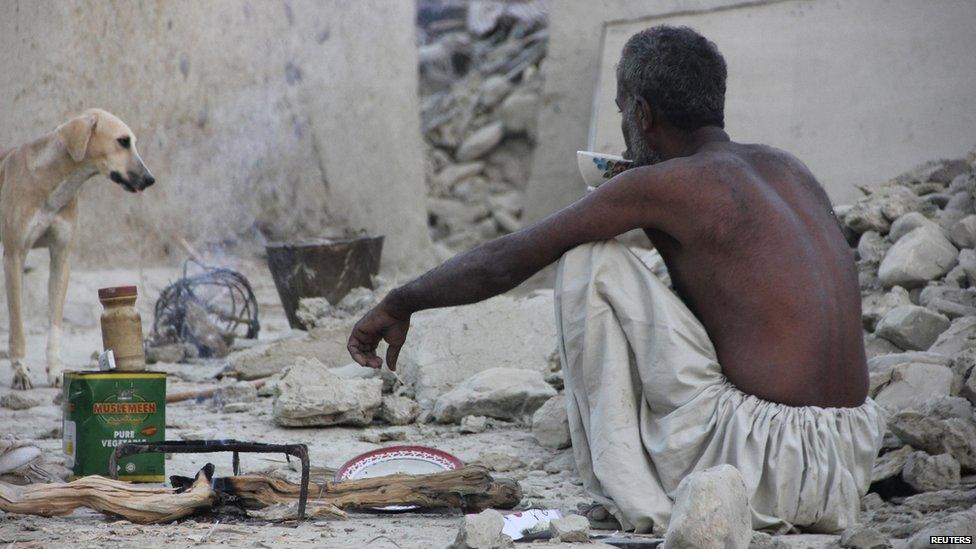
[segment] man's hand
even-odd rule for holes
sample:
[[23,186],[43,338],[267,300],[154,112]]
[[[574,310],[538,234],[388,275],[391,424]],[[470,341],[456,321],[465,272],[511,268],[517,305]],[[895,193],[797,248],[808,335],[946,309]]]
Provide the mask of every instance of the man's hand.
[[355,325],[348,342],[347,348],[353,360],[362,366],[380,369],[383,363],[382,359],[376,355],[375,351],[380,340],[385,340],[388,345],[386,356],[386,361],[391,371],[396,369],[396,364],[400,350],[404,343],[409,327],[409,315],[393,313],[385,301],[379,304],[364,315]]

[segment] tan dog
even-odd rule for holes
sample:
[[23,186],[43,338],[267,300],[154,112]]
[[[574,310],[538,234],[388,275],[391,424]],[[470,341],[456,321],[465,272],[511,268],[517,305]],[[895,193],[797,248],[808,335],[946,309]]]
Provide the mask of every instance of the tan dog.
[[47,378],[52,387],[60,383],[62,368],[60,346],[61,326],[69,272],[68,256],[73,243],[78,213],[77,197],[83,183],[99,172],[134,194],[156,182],[136,152],[136,140],[130,129],[114,115],[100,109],[91,109],[61,125],[56,130],[22,146],[0,152],[0,239],[3,245],[4,272],[9,316],[9,355],[14,376],[13,388],[28,388],[32,385],[24,359],[26,351],[22,311],[22,286],[24,262],[28,249],[48,246],[50,255],[49,296],[49,336],[47,348]]

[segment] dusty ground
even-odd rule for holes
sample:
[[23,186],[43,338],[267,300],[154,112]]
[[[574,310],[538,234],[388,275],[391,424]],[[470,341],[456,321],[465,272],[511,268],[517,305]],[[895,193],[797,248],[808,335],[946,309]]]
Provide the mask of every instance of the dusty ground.
[[[527,426],[496,421],[490,430],[477,434],[461,434],[454,425],[415,424],[399,427],[282,429],[273,423],[271,412],[272,398],[264,398],[243,413],[223,413],[214,409],[210,400],[188,401],[167,406],[167,439],[222,438],[278,443],[308,443],[313,468],[335,469],[354,455],[383,446],[401,444],[425,444],[451,452],[466,462],[484,461],[500,475],[519,479],[525,495],[520,508],[557,508],[567,512],[588,501],[575,470],[570,450],[552,451],[537,444]],[[76,547],[215,546],[278,547],[444,547],[455,539],[460,513],[353,514],[348,520],[312,520],[297,524],[274,524],[252,519],[199,517],[168,525],[138,526],[83,509],[63,518],[44,518],[0,513],[0,542],[11,546]],[[145,330],[150,326],[152,305],[161,288],[181,274],[177,267],[126,271],[89,271],[73,272],[64,340],[64,358],[67,369],[90,368],[94,351],[100,349],[96,289],[101,286],[138,282]],[[29,354],[36,387],[27,393],[42,401],[41,406],[19,411],[0,408],[0,432],[35,441],[45,451],[48,462],[61,463],[61,409],[52,402],[59,390],[44,386],[43,365],[45,334],[43,287],[47,272],[45,262],[38,260],[28,278]],[[262,340],[296,337],[300,334],[289,329],[268,272],[259,261],[237,266],[252,280],[261,308]],[[222,360],[194,364],[153,366],[170,372],[169,392],[209,387],[218,382],[212,377],[223,368]],[[191,476],[209,460],[217,466],[217,475],[231,475],[231,455],[177,455],[167,459],[167,473]],[[241,455],[244,471],[273,470],[298,479],[281,456]],[[836,540],[836,536],[793,535],[776,537],[787,547],[823,547]],[[398,440],[377,444],[361,440],[365,434],[394,431]],[[0,396],[11,391],[6,363],[0,376]]]

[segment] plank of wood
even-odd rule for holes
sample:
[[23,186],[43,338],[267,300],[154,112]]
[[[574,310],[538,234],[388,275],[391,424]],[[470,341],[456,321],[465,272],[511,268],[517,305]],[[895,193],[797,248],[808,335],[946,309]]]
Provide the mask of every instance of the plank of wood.
[[200,471],[189,489],[178,493],[173,489],[136,485],[95,475],[83,477],[69,483],[34,484],[21,486],[0,482],[0,509],[6,512],[46,516],[68,515],[78,507],[86,507],[108,514],[120,516],[134,523],[143,524],[169,522],[189,515],[202,508],[209,508],[214,501],[215,493],[210,486],[214,466],[209,464]]

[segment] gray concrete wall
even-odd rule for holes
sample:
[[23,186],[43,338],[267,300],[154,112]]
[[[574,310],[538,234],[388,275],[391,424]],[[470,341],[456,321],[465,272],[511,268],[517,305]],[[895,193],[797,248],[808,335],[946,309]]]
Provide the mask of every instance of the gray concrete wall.
[[976,111],[971,100],[976,88],[976,34],[976,2],[962,0],[930,2],[874,0],[669,1],[607,0],[600,2],[569,0],[552,4],[549,56],[543,69],[546,85],[526,212],[527,219],[537,219],[577,199],[582,191],[574,156],[575,150],[590,148],[618,152],[622,148],[617,111],[613,108],[613,70],[623,44],[633,32],[657,24],[690,25],[716,42],[728,61],[727,127],[734,140],[768,143],[791,151],[808,164],[837,203],[851,201],[857,194],[854,185],[874,185],[930,158],[962,156],[976,144]]
[[143,158],[159,182],[141,196],[130,195],[103,178],[92,179],[82,191],[81,234],[75,257],[83,263],[131,264],[164,259],[176,236],[197,243],[256,238],[255,227],[272,239],[315,237],[339,229],[388,235],[383,268],[413,273],[430,261],[418,109],[413,2],[400,0],[323,1],[159,0],[127,1],[6,0],[0,6],[0,145],[18,144],[51,130],[72,114],[96,105],[117,114],[134,129]]

